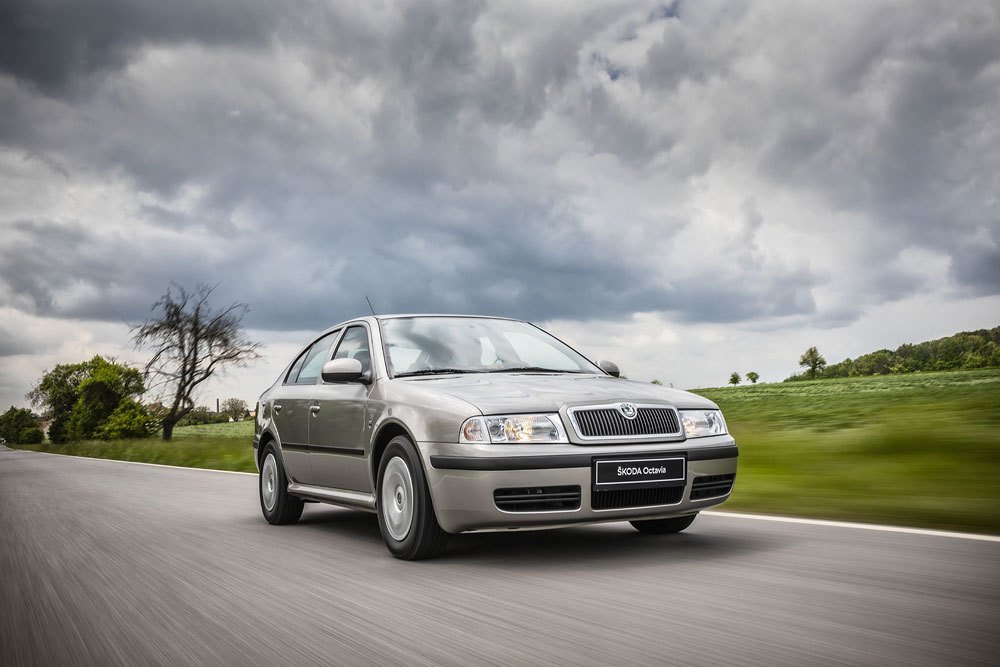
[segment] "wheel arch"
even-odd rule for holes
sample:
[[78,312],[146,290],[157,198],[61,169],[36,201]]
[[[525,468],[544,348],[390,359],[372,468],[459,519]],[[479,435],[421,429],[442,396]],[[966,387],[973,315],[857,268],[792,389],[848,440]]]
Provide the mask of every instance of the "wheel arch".
[[406,436],[416,448],[416,441],[408,428],[400,422],[395,420],[389,420],[382,424],[377,432],[373,442],[369,465],[369,470],[371,474],[372,484],[372,489],[377,489],[378,485],[378,473],[380,460],[386,448],[391,440],[401,435]]
[[283,467],[284,465],[280,444],[276,436],[269,431],[264,431],[260,437],[258,446],[255,451],[255,455],[258,471],[261,467],[262,463],[263,453],[269,444],[275,443],[274,449]]

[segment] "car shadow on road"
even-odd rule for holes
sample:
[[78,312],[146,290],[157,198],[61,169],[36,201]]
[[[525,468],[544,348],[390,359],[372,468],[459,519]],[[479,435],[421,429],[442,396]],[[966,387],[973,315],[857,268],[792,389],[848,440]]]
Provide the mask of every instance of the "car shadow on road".
[[636,532],[626,522],[602,525],[582,526],[540,531],[470,534],[455,536],[449,546],[448,557],[472,563],[501,562],[507,565],[520,564],[534,568],[559,568],[574,564],[605,561],[620,564],[655,560],[674,563],[743,557],[749,553],[774,550],[786,546],[771,536],[767,537],[702,529],[694,526],[684,533],[672,535],[647,535]]
[[[534,568],[560,568],[575,563],[611,561],[620,564],[631,562],[648,562],[651,558],[674,563],[743,557],[749,554],[784,549],[793,538],[776,536],[772,533],[726,532],[722,527],[696,523],[684,533],[669,535],[652,535],[637,533],[627,522],[577,526],[548,530],[514,531],[462,534],[453,536],[443,557],[429,562],[462,562],[472,564],[503,563],[508,566],[520,564]],[[371,513],[319,506],[304,512],[298,525],[340,540],[349,539],[360,548],[371,546],[373,553],[386,554],[375,516]]]

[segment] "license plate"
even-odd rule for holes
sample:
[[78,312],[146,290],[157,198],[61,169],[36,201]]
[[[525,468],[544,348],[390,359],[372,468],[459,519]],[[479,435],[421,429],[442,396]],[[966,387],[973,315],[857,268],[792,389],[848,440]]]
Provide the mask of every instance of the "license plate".
[[594,488],[636,488],[682,484],[685,480],[686,462],[684,457],[650,457],[648,458],[612,459],[599,459],[594,461]]

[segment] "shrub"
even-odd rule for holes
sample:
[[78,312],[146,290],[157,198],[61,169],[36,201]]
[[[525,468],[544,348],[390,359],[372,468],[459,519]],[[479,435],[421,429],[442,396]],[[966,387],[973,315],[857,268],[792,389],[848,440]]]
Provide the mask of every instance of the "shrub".
[[29,410],[12,406],[0,416],[0,436],[10,442],[15,443],[20,441],[20,436],[23,431],[33,428],[37,428],[39,425],[38,417]]
[[194,409],[187,415],[178,422],[177,426],[184,426],[208,424],[228,422],[229,418],[227,414],[215,412],[206,407],[199,406]]
[[31,427],[21,430],[16,441],[20,444],[39,444],[43,442],[44,438],[43,431],[37,427]]
[[68,427],[68,417],[58,417],[53,420],[49,427],[48,437],[50,442],[56,444],[60,444],[65,443],[68,439],[67,427]]
[[152,435],[157,429],[156,421],[151,416],[146,408],[132,399],[125,399],[120,403],[103,424],[96,429],[95,436],[99,439],[106,440],[128,438],[143,438]]

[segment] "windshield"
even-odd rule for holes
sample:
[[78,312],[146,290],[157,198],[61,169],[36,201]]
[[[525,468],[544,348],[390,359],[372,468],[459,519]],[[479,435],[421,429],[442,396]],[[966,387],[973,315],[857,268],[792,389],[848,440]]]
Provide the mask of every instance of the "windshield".
[[451,317],[415,317],[382,320],[381,324],[390,373],[395,377],[449,373],[532,372],[600,373],[599,369],[572,349],[538,328],[524,322],[483,318]]

